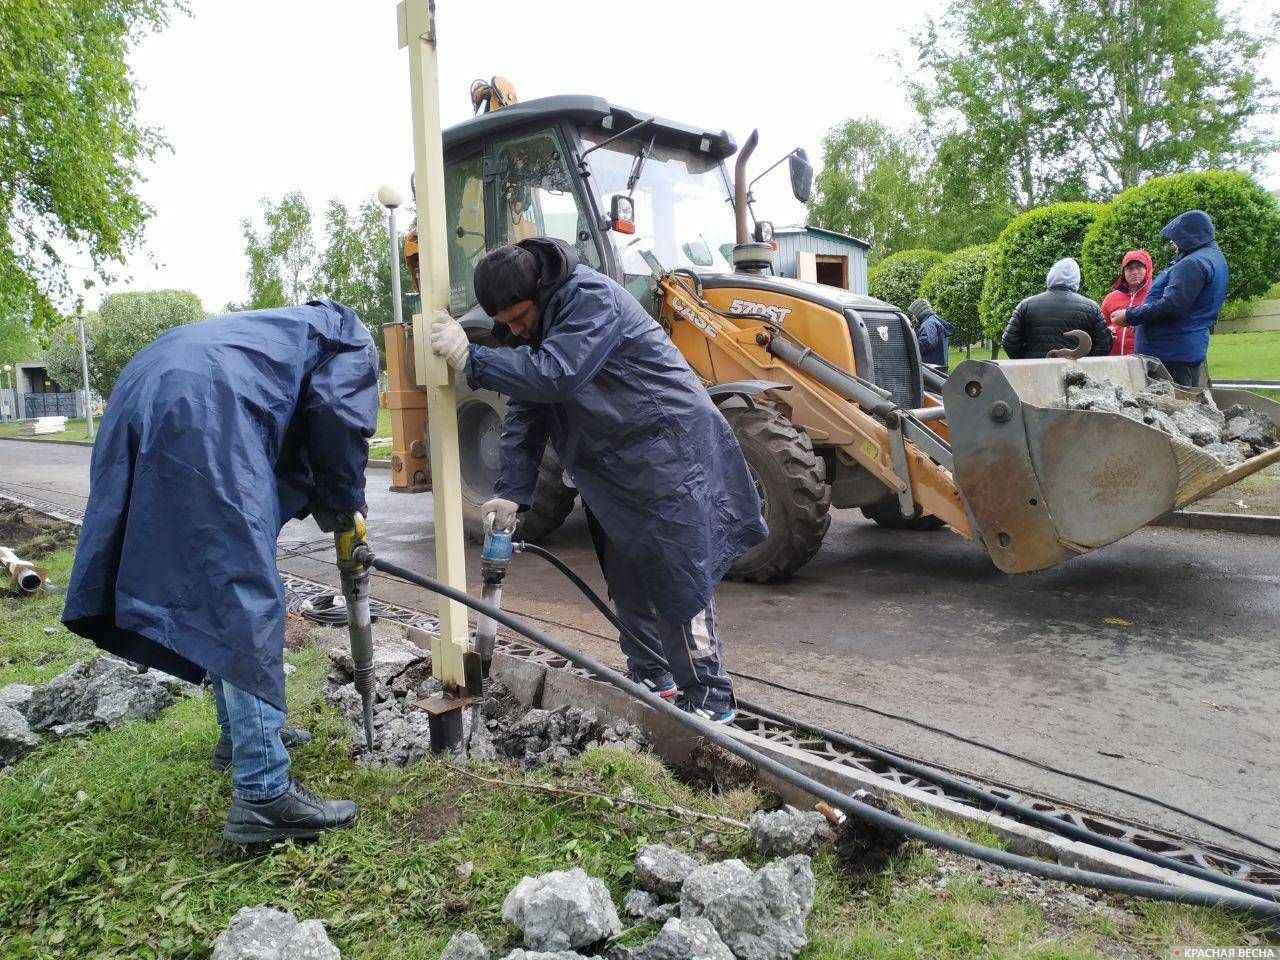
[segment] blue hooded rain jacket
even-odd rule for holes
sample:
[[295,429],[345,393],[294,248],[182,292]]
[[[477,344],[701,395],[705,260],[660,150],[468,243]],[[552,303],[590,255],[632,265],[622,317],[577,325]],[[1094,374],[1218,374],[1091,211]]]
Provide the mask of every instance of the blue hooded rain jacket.
[[510,398],[501,441],[501,471],[495,494],[528,508],[548,439],[585,502],[614,546],[646,572],[644,587],[661,620],[686,622],[708,606],[717,583],[739,556],[767,537],[760,499],[732,430],[669,337],[624,288],[588,267],[578,265],[574,251],[559,241],[538,237],[521,243],[541,261],[540,323],[531,343],[511,349],[471,345],[466,375],[472,387],[492,389]]
[[1136,326],[1135,352],[1165,361],[1199,363],[1206,359],[1210,335],[1226,296],[1229,278],[1228,266],[1215,238],[1215,229],[1208,214],[1200,210],[1190,210],[1177,216],[1162,228],[1161,236],[1177,245],[1179,253],[1169,266],[1156,277],[1143,303],[1126,311],[1126,325]]
[[285,705],[283,668],[284,596],[275,561],[277,535],[287,520],[306,516],[312,505],[347,511],[363,507],[367,439],[376,431],[378,356],[367,328],[349,308],[329,300],[303,306],[230,314],[169,330],[143,349],[126,366],[112,392],[91,458],[91,490],[62,617],[68,628],[114,654],[194,682],[208,672],[283,709]]

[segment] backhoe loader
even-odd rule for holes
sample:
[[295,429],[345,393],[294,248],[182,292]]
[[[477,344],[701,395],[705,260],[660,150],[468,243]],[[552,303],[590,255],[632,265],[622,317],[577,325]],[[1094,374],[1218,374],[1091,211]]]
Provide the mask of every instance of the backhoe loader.
[[[452,309],[475,342],[494,344],[493,323],[476,304],[471,282],[474,266],[487,249],[535,235],[555,236],[575,246],[581,261],[623,284],[670,334],[734,429],[761,495],[770,537],[741,558],[729,576],[763,582],[789,577],[815,555],[828,531],[830,508],[858,508],[882,527],[927,529],[944,526],[983,545],[998,568],[1009,573],[1041,569],[1113,542],[1167,513],[1279,460],[1280,447],[1228,468],[1198,448],[1115,413],[1061,408],[1064,374],[1073,367],[1137,392],[1153,377],[1169,379],[1158,362],[1135,356],[996,362],[966,360],[945,377],[922,365],[913,328],[898,308],[842,289],[772,276],[771,225],[754,219],[746,168],[758,139],[754,132],[740,151],[731,136],[619,107],[593,96],[557,96],[519,103],[507,84],[498,97],[472,91],[479,115],[444,132],[448,249],[421,254],[448,257]],[[425,397],[415,389],[410,325],[387,327],[388,390],[383,400],[393,413],[392,489],[411,493],[431,488],[424,435]],[[503,397],[458,384],[464,510],[473,531],[496,478]],[[576,495],[549,449],[521,535],[534,540],[555,530],[573,509]],[[1242,402],[1280,424],[1280,404],[1242,391],[1214,390],[1219,406]],[[793,193],[805,201],[813,176],[801,150],[789,159]],[[416,276],[416,239],[410,234],[405,251]],[[737,153],[733,182],[724,163]]]

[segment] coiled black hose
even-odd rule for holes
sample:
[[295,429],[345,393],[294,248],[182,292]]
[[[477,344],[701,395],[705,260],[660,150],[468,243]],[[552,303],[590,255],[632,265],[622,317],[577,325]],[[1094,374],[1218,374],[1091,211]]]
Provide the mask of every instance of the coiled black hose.
[[722,728],[678,708],[619,673],[511,615],[432,578],[421,575],[393,563],[374,557],[371,564],[374,568],[462,604],[485,615],[668,716],[672,720],[772,776],[821,799],[834,808],[880,828],[995,865],[1051,879],[1120,894],[1201,906],[1225,906],[1261,919],[1280,920],[1280,903],[1234,892],[1212,893],[1086,871],[1011,854],[922,826],[859,801],[802,774],[743,743]]
[[[1065,837],[1138,859],[1154,865],[1275,902],[1280,896],[1276,890],[1217,871],[1186,863],[1120,840],[1091,832],[1079,826],[1010,800],[971,783],[841,733],[812,725],[766,707],[738,698],[739,705],[753,714],[824,738],[829,741],[888,763],[920,779],[986,804],[1028,823],[1051,831]],[[540,556],[567,577],[611,624],[652,657],[662,661],[663,656],[630,630],[600,596],[565,563],[549,551],[528,542],[518,545],[518,550]]]

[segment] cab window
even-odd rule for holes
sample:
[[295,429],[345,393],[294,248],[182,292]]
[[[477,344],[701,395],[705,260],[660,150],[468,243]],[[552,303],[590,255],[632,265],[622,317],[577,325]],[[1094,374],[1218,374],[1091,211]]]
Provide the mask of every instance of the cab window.
[[499,142],[495,150],[494,178],[497,244],[515,242],[535,236],[546,236],[563,240],[576,249],[582,263],[597,269],[602,265],[591,229],[588,209],[574,184],[570,166],[559,138],[553,131],[548,130]]
[[483,175],[482,158],[479,155],[445,163],[445,214],[450,283],[450,312],[455,316],[460,316],[476,304],[472,279],[475,267],[486,251],[483,194]]

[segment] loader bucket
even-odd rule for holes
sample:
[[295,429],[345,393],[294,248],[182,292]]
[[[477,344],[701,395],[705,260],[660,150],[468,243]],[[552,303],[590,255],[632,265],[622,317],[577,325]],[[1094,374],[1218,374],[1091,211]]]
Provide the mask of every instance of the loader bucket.
[[[1193,444],[1116,413],[1055,408],[1052,404],[1065,401],[1064,373],[1077,366],[1096,380],[1107,379],[1137,394],[1146,388],[1149,361],[1140,356],[994,362],[966,360],[953,371],[942,389],[956,480],[973,520],[973,526],[999,570],[1010,573],[1040,570],[1115,541],[1165,515],[1280,460],[1280,446],[1229,468]],[[1280,427],[1280,404],[1241,390],[1213,389],[1212,394],[1221,409],[1239,402],[1263,413]],[[1181,397],[1199,393],[1177,389]]]

